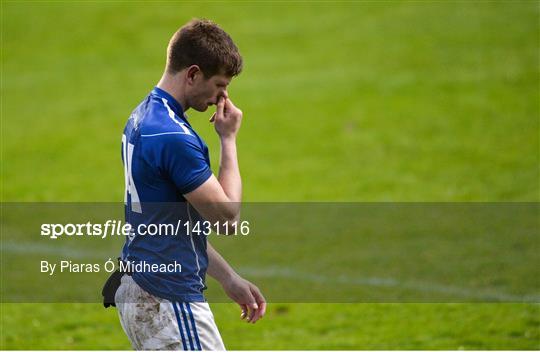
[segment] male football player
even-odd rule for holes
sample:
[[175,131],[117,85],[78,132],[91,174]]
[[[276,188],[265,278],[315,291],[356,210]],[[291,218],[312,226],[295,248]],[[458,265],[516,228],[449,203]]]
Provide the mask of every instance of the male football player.
[[[128,271],[122,278],[115,299],[122,325],[135,350],[225,350],[210,308],[203,295],[206,273],[220,282],[227,295],[242,307],[242,317],[253,324],[265,314],[266,305],[264,297],[255,285],[239,276],[207,240],[207,236],[190,233],[186,235],[183,226],[178,236],[164,235],[152,236],[137,232],[139,225],[188,223],[191,227],[195,222],[204,220],[229,226],[238,220],[242,191],[236,148],[236,136],[241,124],[242,113],[229,98],[227,88],[232,79],[242,71],[242,57],[230,36],[212,21],[194,19],[179,29],[169,41],[165,72],[157,85],[132,113],[126,124],[122,138],[122,154],[126,186],[125,201],[126,221],[135,229],[123,247],[121,259],[124,263],[181,264],[181,270],[165,271],[140,270]],[[211,120],[220,139],[221,149],[219,172],[216,178],[211,170],[207,146],[190,124],[185,113],[190,108],[203,112],[213,105],[217,108]]]

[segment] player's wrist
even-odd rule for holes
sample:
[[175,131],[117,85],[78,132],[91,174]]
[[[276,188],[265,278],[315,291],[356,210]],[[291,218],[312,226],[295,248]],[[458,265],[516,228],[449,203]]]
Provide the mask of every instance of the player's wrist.
[[222,135],[220,135],[220,139],[222,143],[236,143],[236,133],[232,134]]
[[218,280],[223,287],[225,287],[233,283],[241,277],[233,270],[231,270],[222,274],[220,278]]

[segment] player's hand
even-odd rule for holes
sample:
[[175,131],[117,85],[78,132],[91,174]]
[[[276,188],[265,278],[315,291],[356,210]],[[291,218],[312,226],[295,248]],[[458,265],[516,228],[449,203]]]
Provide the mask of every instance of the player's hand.
[[234,279],[229,280],[223,284],[223,287],[228,296],[237,303],[239,304],[242,310],[241,319],[246,319],[247,322],[254,323],[264,316],[266,309],[266,303],[265,299],[256,285],[236,275],[232,278]]
[[243,114],[241,110],[236,107],[228,97],[220,97],[217,104],[217,108],[215,113],[210,120],[210,122],[213,122],[216,131],[221,138],[235,137],[240,127]]

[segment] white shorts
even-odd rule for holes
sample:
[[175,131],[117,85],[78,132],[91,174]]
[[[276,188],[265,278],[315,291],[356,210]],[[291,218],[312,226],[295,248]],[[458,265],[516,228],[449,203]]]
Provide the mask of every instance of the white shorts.
[[135,350],[226,350],[214,320],[213,315],[207,302],[174,302],[155,296],[143,290],[129,275],[123,275],[121,284],[115,296],[115,301],[118,311],[121,324]]

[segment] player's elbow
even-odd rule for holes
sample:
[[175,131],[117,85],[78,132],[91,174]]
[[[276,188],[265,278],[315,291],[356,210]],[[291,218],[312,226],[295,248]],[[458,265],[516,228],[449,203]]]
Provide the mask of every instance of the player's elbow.
[[228,223],[233,223],[239,221],[240,215],[240,203],[237,203],[231,202],[229,203],[223,203],[223,206],[221,214],[221,222]]
[[227,223],[231,223],[239,220],[240,216],[240,203],[224,202],[218,202],[220,203],[207,204],[203,206],[199,205],[197,208],[204,218],[212,223],[218,223],[222,224]]
[[230,203],[223,208],[218,221],[218,227],[214,230],[221,234],[235,234],[238,228],[238,225],[240,221],[240,208],[239,203]]

